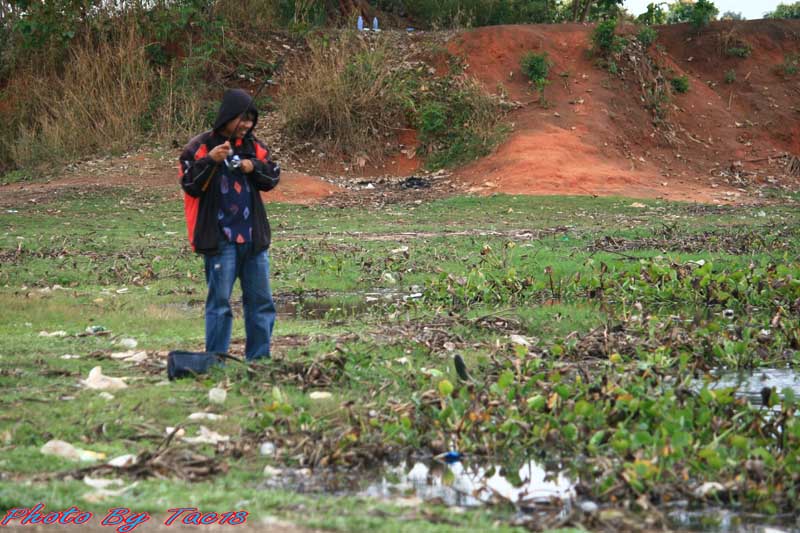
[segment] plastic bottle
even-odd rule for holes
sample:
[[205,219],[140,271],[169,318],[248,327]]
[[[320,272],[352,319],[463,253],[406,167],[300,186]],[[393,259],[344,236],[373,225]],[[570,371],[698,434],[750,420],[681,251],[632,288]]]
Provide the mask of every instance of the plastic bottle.
[[359,31],[362,31],[364,28],[364,21],[362,16],[360,15],[359,15],[357,23],[357,27]]
[[373,18],[372,28],[375,32],[379,31],[379,28],[377,16]]

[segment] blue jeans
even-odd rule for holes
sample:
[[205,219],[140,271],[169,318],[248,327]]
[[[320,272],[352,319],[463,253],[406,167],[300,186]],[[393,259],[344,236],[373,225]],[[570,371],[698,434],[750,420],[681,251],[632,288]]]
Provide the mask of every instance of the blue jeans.
[[230,299],[235,280],[239,278],[243,296],[242,300],[244,313],[246,338],[245,356],[248,361],[257,359],[270,357],[270,342],[276,316],[276,311],[269,283],[269,258],[267,250],[254,254],[252,243],[236,244],[223,239],[220,244],[220,254],[212,256],[205,256],[205,270],[208,289],[205,314],[206,352],[228,352],[232,328],[233,316],[230,304]]

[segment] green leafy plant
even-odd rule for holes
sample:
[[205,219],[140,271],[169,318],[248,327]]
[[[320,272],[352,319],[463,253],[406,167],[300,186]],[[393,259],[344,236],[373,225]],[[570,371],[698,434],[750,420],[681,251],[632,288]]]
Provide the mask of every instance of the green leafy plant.
[[788,77],[795,76],[800,70],[800,54],[793,54],[789,55],[785,55],[783,63],[779,66],[778,70],[781,75]]
[[752,52],[752,47],[749,43],[741,42],[736,46],[734,46],[727,48],[726,53],[729,56],[737,57],[742,58],[746,58],[750,56]]
[[729,69],[731,70],[726,71],[724,76],[724,80],[726,84],[731,84],[735,82],[737,78],[736,73],[734,69]]
[[529,52],[521,59],[521,67],[523,72],[533,83],[538,84],[542,81],[547,80],[552,63],[546,52],[540,53]]
[[423,136],[432,137],[440,134],[446,130],[447,126],[447,109],[443,103],[434,101],[424,103],[420,109],[418,115],[418,120],[420,132]]
[[646,49],[650,47],[656,40],[658,36],[658,31],[651,27],[647,26],[639,31],[637,35],[637,39],[642,45]]
[[544,89],[549,83],[548,77],[550,69],[553,64],[546,52],[538,53],[529,52],[521,59],[521,68],[523,72],[528,77],[539,93],[540,97],[540,103],[544,105],[546,103],[544,95]]
[[607,58],[612,55],[621,53],[627,43],[627,40],[616,34],[618,23],[617,18],[599,23],[592,34],[593,49],[596,55]]
[[678,93],[684,93],[688,92],[690,86],[689,83],[689,79],[687,75],[682,76],[675,77],[670,80],[670,82],[673,90]]

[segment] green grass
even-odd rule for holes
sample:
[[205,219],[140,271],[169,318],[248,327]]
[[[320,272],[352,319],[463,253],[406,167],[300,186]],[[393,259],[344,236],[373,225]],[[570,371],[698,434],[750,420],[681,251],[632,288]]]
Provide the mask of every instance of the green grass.
[[[531,457],[559,459],[591,488],[593,500],[613,505],[687,485],[676,473],[687,471],[691,484],[735,478],[746,457],[765,457],[766,478],[737,496],[744,505],[766,511],[794,509],[796,498],[772,488],[799,472],[796,440],[800,437],[790,397],[782,399],[787,445],[782,448],[760,411],[717,392],[684,397],[685,379],[716,367],[743,368],[799,364],[800,325],[793,307],[800,298],[800,229],[794,197],[761,206],[711,207],[653,201],[634,207],[632,199],[504,196],[451,198],[428,203],[359,210],[269,204],[273,228],[272,285],[279,302],[300,300],[304,310],[279,317],[275,332],[275,358],[251,377],[235,364],[202,377],[166,384],[163,353],[174,348],[202,349],[204,288],[201,259],[188,250],[179,199],[117,189],[64,197],[0,216],[0,386],[4,390],[0,420],[0,505],[4,508],[46,501],[49,508],[72,505],[91,490],[79,481],[43,480],[79,466],[38,452],[43,444],[54,437],[109,456],[153,451],[163,442],[166,426],[181,426],[192,436],[201,425],[186,418],[203,409],[228,415],[225,420],[202,423],[232,439],[230,445],[196,447],[194,451],[228,466],[228,472],[192,484],[178,479],[143,479],[128,495],[85,506],[102,511],[116,504],[154,512],[192,504],[218,511],[244,506],[256,517],[275,515],[309,526],[342,530],[428,531],[481,530],[511,522],[513,509],[502,505],[460,513],[429,503],[411,510],[346,494],[313,496],[262,487],[264,465],[314,468],[319,473],[331,464],[373,474],[384,456],[431,455],[452,444],[473,461],[514,465]],[[108,400],[78,385],[97,364],[108,375],[128,378],[129,387]],[[133,338],[152,356],[148,365],[133,366],[110,359],[122,338]],[[451,364],[452,351],[462,354],[478,386],[460,384]],[[229,389],[224,407],[209,404],[207,391],[215,385]],[[233,353],[241,352],[244,333],[241,316],[235,318]],[[278,455],[266,459],[256,451],[263,440],[275,443]],[[81,335],[92,324],[111,331],[103,336]],[[310,391],[330,390],[332,400],[313,401]],[[389,298],[366,303],[365,293],[383,291]],[[525,336],[531,346],[522,349],[511,342],[511,335]],[[577,457],[588,457],[605,465],[599,473]],[[454,385],[452,394],[442,394],[444,379]],[[65,337],[39,336],[62,329]]]

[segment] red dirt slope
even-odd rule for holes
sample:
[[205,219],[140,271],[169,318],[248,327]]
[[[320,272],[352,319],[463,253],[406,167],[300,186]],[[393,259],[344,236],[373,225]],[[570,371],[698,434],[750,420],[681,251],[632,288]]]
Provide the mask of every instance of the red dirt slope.
[[[644,108],[640,84],[624,58],[620,63],[620,75],[614,76],[597,66],[588,51],[593,26],[579,24],[488,27],[462,33],[449,42],[449,51],[467,61],[469,74],[477,77],[491,93],[502,85],[512,98],[527,104],[510,114],[515,127],[507,141],[492,155],[461,169],[456,175],[476,191],[533,194],[578,194],[619,195],[705,201],[731,199],[739,194],[730,186],[750,184],[781,172],[774,161],[747,162],[787,153],[800,154],[799,108],[793,106],[800,91],[800,76],[786,79],[777,71],[785,56],[800,52],[800,21],[718,22],[696,34],[689,25],[658,26],[659,38],[648,53],[675,77],[686,73],[690,79],[689,93],[672,95],[668,129],[654,127],[651,111]],[[520,58],[529,51],[548,53],[554,64],[545,94],[550,107],[541,107],[519,70]],[[743,41],[753,48],[747,59],[729,56],[725,50]],[[724,83],[725,72],[734,69],[738,80],[731,84]],[[738,178],[729,170],[733,161],[744,163],[735,167]]]

